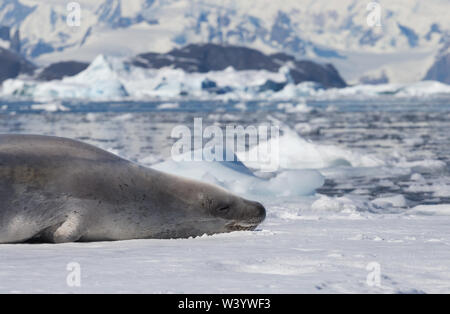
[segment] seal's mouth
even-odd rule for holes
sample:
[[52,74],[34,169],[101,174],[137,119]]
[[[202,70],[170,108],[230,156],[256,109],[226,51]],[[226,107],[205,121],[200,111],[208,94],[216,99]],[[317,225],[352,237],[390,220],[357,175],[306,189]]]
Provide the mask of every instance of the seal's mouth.
[[226,227],[229,232],[236,231],[251,231],[255,230],[259,223],[249,223],[237,222],[234,222],[227,224]]
[[261,203],[249,201],[244,200],[245,204],[244,211],[242,215],[239,218],[235,217],[235,219],[231,220],[226,224],[226,228],[229,232],[234,231],[252,231],[256,229],[258,225],[260,225],[265,219],[266,215],[266,211],[264,207]]

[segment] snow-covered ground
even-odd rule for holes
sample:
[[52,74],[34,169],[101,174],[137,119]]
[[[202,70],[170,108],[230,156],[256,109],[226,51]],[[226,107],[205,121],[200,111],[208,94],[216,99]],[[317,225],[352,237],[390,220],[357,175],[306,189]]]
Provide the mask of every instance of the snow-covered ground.
[[[100,103],[74,104],[70,102],[49,102],[47,111],[32,106],[46,106],[34,103],[4,103],[0,112],[0,133],[36,133],[71,137],[91,143],[140,163],[219,184],[242,195],[262,202],[268,210],[267,220],[255,231],[234,233],[179,240],[143,240],[101,243],[79,243],[58,245],[26,244],[0,246],[0,292],[64,292],[251,293],[348,292],[379,293],[413,293],[450,292],[450,144],[448,133],[450,117],[449,99],[401,98],[392,97],[388,100],[349,100],[302,103],[283,102],[193,103]],[[175,164],[168,158],[174,139],[170,138],[172,127],[182,124],[192,126],[194,117],[202,117],[204,125],[250,124],[268,122],[280,124],[282,131],[280,142],[280,169],[270,177],[248,174],[249,168],[256,169],[258,165],[246,162],[238,167],[226,167],[220,162]],[[80,265],[81,287],[67,286],[67,278],[72,279],[73,265]],[[380,286],[374,285],[378,266]]]
[[[253,232],[243,232],[182,240],[142,240],[104,243],[51,245],[2,245],[0,264],[0,293],[44,292],[65,293],[131,292],[138,293],[371,293],[450,293],[450,271],[449,254],[450,236],[448,231],[449,217],[406,216],[353,218],[345,217],[324,218],[319,215],[306,215],[290,219],[276,219],[270,216],[260,230]],[[66,282],[70,273],[67,269],[68,263],[79,263],[81,273],[81,287],[69,287]],[[381,287],[369,286],[366,279],[372,271],[365,268],[372,262],[380,263]],[[268,206],[270,212],[280,211],[276,206]]]

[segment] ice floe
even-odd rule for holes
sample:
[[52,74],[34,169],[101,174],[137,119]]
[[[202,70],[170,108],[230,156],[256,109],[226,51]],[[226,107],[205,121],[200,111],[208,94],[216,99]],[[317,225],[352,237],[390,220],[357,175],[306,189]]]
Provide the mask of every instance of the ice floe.
[[203,181],[220,186],[235,193],[248,196],[257,195],[283,197],[312,195],[316,189],[321,187],[324,182],[324,178],[318,171],[312,170],[297,170],[283,171],[276,173],[272,178],[262,178],[257,176],[241,162],[236,157],[234,161],[177,161],[170,159],[152,166],[154,169],[182,176],[189,178]]
[[[294,131],[288,128],[284,128],[283,131],[284,134],[277,139],[272,139],[266,142],[260,143],[260,146],[252,148],[251,150],[257,150],[261,154],[276,154],[279,156],[261,156],[263,160],[268,160],[279,159],[281,169],[318,169],[339,166],[370,167],[374,167],[383,165],[384,161],[373,156],[360,154],[337,146],[331,145],[316,144],[301,137]],[[257,169],[261,169],[261,164],[257,161],[245,162],[248,167]],[[278,146],[279,150],[272,150],[268,148]],[[241,155],[238,151],[237,156]]]

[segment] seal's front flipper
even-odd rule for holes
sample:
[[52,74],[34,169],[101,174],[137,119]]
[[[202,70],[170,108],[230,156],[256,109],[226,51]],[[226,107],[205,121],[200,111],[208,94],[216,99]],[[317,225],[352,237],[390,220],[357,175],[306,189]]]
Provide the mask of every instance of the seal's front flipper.
[[89,202],[78,200],[72,200],[70,203],[66,204],[65,212],[67,213],[63,221],[56,225],[52,226],[48,228],[41,234],[41,238],[43,238],[46,242],[57,243],[63,243],[74,242],[79,241],[84,234],[87,230],[87,226],[90,222],[88,218],[89,214],[89,209],[85,208]]
[[64,222],[54,226],[50,227],[43,231],[39,238],[40,238],[47,242],[54,243],[62,243],[75,242],[79,240],[82,236],[85,230],[83,223],[84,219],[82,215],[78,212],[71,212],[67,217]]
[[52,236],[52,242],[57,243],[62,243],[75,242],[79,240],[82,236],[85,230],[84,226],[83,217],[80,213],[74,212],[68,216],[66,221],[61,224],[54,232]]
[[90,226],[97,221],[94,213],[97,213],[99,208],[99,203],[95,201],[82,199],[70,199],[59,209],[60,215],[53,225],[49,226],[34,238],[38,241],[42,241],[50,243],[59,243],[78,242],[89,230]]

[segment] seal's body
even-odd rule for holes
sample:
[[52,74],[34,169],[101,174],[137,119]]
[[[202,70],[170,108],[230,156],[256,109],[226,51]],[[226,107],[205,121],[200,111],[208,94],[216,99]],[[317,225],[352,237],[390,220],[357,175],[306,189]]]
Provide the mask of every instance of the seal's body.
[[215,186],[167,174],[138,165],[90,145],[69,139],[32,135],[0,135],[0,243],[18,243],[32,240],[58,243],[80,241],[96,241],[153,238],[180,238],[241,230],[252,230],[265,219],[265,209],[261,204],[243,199]]

